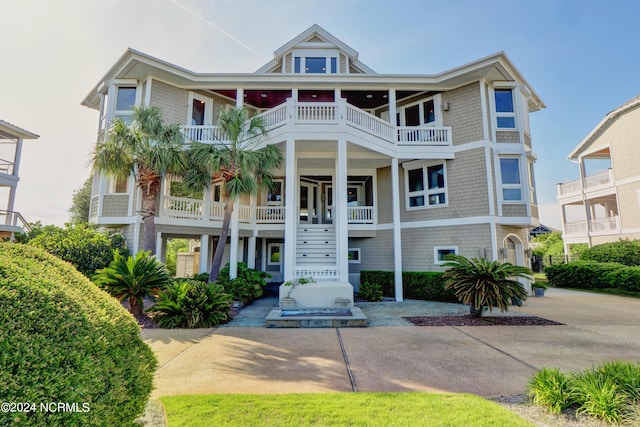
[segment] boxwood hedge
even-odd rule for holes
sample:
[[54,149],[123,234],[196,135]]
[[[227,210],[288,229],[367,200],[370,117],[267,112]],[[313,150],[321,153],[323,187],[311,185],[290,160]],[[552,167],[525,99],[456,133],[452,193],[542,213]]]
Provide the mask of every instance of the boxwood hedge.
[[35,404],[28,412],[0,412],[0,425],[132,425],[134,419],[142,413],[152,387],[153,374],[157,363],[153,352],[141,339],[137,323],[120,305],[71,266],[40,249],[20,244],[0,243],[0,396],[4,402]]
[[[444,289],[444,281],[442,272],[402,272],[404,298],[411,299],[446,302],[460,302],[452,291]],[[394,273],[389,271],[361,271],[360,276],[360,283],[368,282],[373,285],[380,285],[385,296],[391,297],[395,295],[394,282]]]
[[565,264],[555,264],[546,266],[544,270],[550,285],[560,288],[592,289],[605,288],[609,287],[607,274],[625,267],[620,264],[614,263],[601,263],[589,261],[577,261]]

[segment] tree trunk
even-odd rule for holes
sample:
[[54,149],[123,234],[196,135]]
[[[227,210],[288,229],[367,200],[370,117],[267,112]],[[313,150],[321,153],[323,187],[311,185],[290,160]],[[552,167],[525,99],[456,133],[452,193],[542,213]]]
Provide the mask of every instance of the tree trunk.
[[224,250],[229,230],[229,227],[233,210],[233,201],[228,197],[225,203],[223,222],[220,236],[215,250],[210,274],[209,278],[209,282],[214,282],[218,277],[221,267]]
[[140,212],[144,226],[143,250],[152,253],[150,254],[155,256],[156,252],[155,212],[156,202],[159,190],[159,183],[155,180],[150,182],[141,180],[139,182],[139,186],[141,190],[142,203],[142,207]]
[[142,316],[143,313],[142,306],[138,301],[138,300],[133,298],[129,298],[128,300],[130,308],[129,310],[132,315],[137,316]]
[[476,308],[475,303],[471,303],[470,306],[470,316],[475,318],[479,318],[482,317],[483,311],[483,307]]

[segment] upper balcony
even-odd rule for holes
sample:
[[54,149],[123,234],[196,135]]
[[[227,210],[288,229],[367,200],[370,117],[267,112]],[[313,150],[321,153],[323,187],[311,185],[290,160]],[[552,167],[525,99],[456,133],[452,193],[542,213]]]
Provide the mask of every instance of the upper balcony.
[[[421,126],[417,127],[407,126],[394,126],[390,123],[347,103],[345,99],[341,99],[337,102],[296,102],[289,97],[286,102],[260,114],[264,119],[267,130],[271,131],[284,126],[327,125],[338,125],[343,124],[355,130],[376,138],[393,146],[452,146],[451,127]],[[217,126],[184,126],[183,130],[186,140],[204,142],[225,141],[225,137]]]
[[558,198],[561,202],[564,199],[569,199],[576,196],[580,196],[583,192],[588,197],[593,194],[600,192],[601,190],[605,190],[613,188],[615,184],[613,170],[610,168],[585,177],[584,180],[584,188],[581,179],[574,180],[564,183],[557,184]]

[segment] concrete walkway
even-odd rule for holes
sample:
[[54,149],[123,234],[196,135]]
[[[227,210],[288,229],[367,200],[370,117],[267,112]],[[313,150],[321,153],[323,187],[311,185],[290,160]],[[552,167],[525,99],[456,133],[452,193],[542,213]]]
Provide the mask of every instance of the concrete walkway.
[[440,391],[473,393],[487,398],[524,393],[529,376],[541,367],[557,367],[565,371],[577,371],[611,359],[637,361],[640,356],[640,300],[549,288],[544,298],[530,297],[521,308],[513,307],[506,315],[533,315],[564,323],[560,326],[416,327],[403,320],[402,316],[466,314],[469,308],[458,304],[446,304],[418,301],[371,303],[358,304],[370,320],[370,327],[347,329],[269,329],[262,327],[266,314],[276,303],[275,299],[261,300],[246,308],[228,325],[216,329],[176,330],[151,329],[142,331],[144,338],[160,359],[152,398],[167,395],[214,393],[289,393],[373,391]]

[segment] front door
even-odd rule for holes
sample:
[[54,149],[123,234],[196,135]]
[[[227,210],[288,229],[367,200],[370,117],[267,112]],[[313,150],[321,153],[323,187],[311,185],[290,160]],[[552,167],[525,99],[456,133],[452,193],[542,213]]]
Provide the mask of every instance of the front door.
[[300,223],[306,223],[310,224],[314,223],[318,223],[318,215],[317,211],[318,205],[317,201],[318,195],[318,184],[307,182],[300,182],[299,207],[299,219]]

